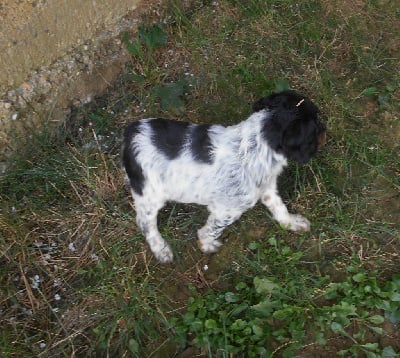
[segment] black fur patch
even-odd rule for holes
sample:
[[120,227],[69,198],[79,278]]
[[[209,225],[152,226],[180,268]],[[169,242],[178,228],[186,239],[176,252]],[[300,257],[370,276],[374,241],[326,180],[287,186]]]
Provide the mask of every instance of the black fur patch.
[[263,134],[271,148],[280,153],[282,153],[288,158],[296,161],[302,164],[306,163],[316,154],[318,147],[320,134],[326,130],[325,125],[320,121],[318,108],[307,98],[293,91],[284,91],[280,93],[275,93],[256,102],[253,107],[256,112],[266,108],[270,112],[270,116],[267,115],[263,129]]
[[167,158],[171,160],[177,158],[184,144],[187,131],[189,123],[185,122],[181,122],[158,118],[157,119],[153,119],[149,122],[153,132],[152,141],[155,147],[161,152],[166,155]]
[[301,164],[307,163],[317,153],[318,145],[318,135],[315,124],[311,121],[305,122],[296,121],[286,129],[282,141],[283,152],[288,158],[293,160]]
[[127,127],[124,132],[124,138],[122,156],[122,162],[128,176],[131,188],[139,195],[143,195],[144,182],[145,180],[142,169],[138,162],[137,163],[136,157],[132,149],[131,143],[134,136],[140,131],[139,128],[140,122],[134,122]]
[[191,148],[192,154],[195,160],[201,162],[209,164],[213,163],[212,146],[208,131],[211,125],[203,124],[200,125],[195,125],[191,134],[192,136]]

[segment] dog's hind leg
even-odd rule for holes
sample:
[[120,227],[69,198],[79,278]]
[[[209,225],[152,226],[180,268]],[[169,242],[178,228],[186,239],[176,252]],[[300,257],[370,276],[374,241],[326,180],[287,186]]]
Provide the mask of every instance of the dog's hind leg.
[[167,243],[162,237],[158,229],[157,224],[157,216],[159,209],[164,205],[159,203],[151,203],[147,200],[141,200],[137,197],[135,201],[136,215],[136,220],[138,225],[146,240],[149,245],[151,250],[156,258],[162,263],[168,263],[173,261],[173,254],[170,247]]
[[234,211],[228,211],[221,209],[223,210],[213,210],[211,211],[206,224],[202,228],[198,230],[199,246],[202,252],[207,253],[212,253],[217,252],[219,248],[222,244],[218,239],[222,233],[224,229],[235,221],[241,216],[242,212]]

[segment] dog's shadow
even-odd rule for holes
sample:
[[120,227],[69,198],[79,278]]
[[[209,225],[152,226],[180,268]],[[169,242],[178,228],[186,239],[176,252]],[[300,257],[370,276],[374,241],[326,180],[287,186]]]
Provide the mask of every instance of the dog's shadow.
[[190,240],[197,239],[197,230],[201,228],[206,222],[209,214],[207,208],[204,206],[193,204],[185,204],[170,202],[158,212],[158,226],[161,233],[168,239],[178,238],[185,240]]

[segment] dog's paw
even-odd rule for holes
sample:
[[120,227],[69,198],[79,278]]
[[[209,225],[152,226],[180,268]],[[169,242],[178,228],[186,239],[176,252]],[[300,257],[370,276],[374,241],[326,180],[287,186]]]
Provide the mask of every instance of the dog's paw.
[[289,220],[281,223],[281,225],[290,230],[295,232],[300,231],[310,231],[311,224],[310,223],[306,218],[300,215],[296,214],[290,214],[290,216]]
[[173,254],[171,249],[167,244],[160,249],[158,250],[152,250],[154,255],[159,262],[162,263],[171,263],[173,260]]
[[214,253],[218,251],[220,246],[222,246],[222,243],[218,240],[216,239],[208,242],[200,241],[199,239],[198,244],[198,245],[200,249],[203,253]]

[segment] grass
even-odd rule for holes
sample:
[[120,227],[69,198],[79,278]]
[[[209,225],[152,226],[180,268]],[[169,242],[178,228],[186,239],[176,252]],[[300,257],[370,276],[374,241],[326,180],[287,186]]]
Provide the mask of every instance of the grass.
[[[138,356],[142,357],[193,356],[336,356],[394,357],[399,354],[400,244],[399,69],[400,7],[396,2],[372,0],[350,2],[328,1],[253,0],[245,2],[227,0],[219,1],[166,2],[160,16],[149,14],[148,21],[141,26],[138,36],[127,34],[123,37],[132,58],[117,84],[91,104],[74,109],[60,129],[38,131],[22,153],[14,155],[8,173],[0,178],[0,349],[2,357],[57,356]],[[124,186],[119,164],[120,131],[129,121],[147,116],[182,118],[195,122],[232,124],[248,116],[254,99],[288,86],[306,93],[319,104],[330,133],[325,151],[307,166],[290,165],[280,181],[280,190],[291,211],[303,213],[312,223],[312,233],[298,235],[282,230],[259,204],[223,233],[226,243],[217,255],[202,255],[196,247],[195,233],[208,214],[199,206],[171,204],[159,214],[160,230],[175,250],[175,265],[161,266],[152,257],[135,225],[133,205]]]

